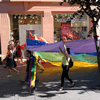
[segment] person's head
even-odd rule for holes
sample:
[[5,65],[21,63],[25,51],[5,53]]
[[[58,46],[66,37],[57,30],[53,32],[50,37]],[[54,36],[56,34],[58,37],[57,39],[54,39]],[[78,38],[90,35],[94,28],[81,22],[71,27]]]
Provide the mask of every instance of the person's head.
[[64,36],[63,35],[62,40],[67,41],[67,38]]
[[8,42],[10,46],[11,42],[11,41]]
[[20,42],[19,41],[16,42],[18,46],[19,44],[20,46]]
[[54,35],[55,34],[58,32],[54,31]]
[[32,52],[30,50],[26,50],[26,55],[27,57],[31,56]]
[[10,50],[12,50],[12,46],[10,44],[7,49]]
[[86,37],[90,37],[90,33],[89,35]]
[[67,41],[72,41],[72,38],[69,38],[68,36]]
[[13,41],[11,41],[10,44],[13,45]]

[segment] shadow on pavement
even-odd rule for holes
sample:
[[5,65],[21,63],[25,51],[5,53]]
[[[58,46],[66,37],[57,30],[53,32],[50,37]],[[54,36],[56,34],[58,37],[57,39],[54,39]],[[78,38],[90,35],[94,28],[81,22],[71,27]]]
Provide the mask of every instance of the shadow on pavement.
[[[88,91],[93,91],[97,93],[100,93],[100,91],[95,89],[95,88],[99,83],[100,85],[100,78],[98,73],[98,69],[96,68],[90,69],[88,68],[84,70],[84,67],[83,69],[79,68],[81,69],[71,70],[70,69],[69,75],[75,83],[75,86],[71,88],[69,85],[71,85],[65,78],[64,89],[65,90],[59,91],[58,91],[60,87],[61,71],[56,73],[54,72],[51,73],[50,70],[47,74],[46,71],[46,69],[44,73],[42,73],[38,72],[38,77],[39,81],[37,85],[37,92],[36,90],[35,95],[39,95],[37,96],[43,98],[48,97],[53,97],[57,95],[57,94],[61,95],[59,94],[65,94],[69,92],[70,91],[77,90],[81,90],[77,93],[81,95],[82,94]],[[24,97],[31,96],[30,91],[30,87],[29,89],[28,84],[21,84],[19,81],[19,80],[24,78],[25,76],[25,67],[19,67],[18,70],[20,71],[20,75],[18,77],[15,72],[12,72],[12,75],[14,75],[10,78],[5,77],[7,76],[8,70],[3,68],[4,67],[0,67],[0,98],[8,98],[12,96],[18,95],[22,97]]]

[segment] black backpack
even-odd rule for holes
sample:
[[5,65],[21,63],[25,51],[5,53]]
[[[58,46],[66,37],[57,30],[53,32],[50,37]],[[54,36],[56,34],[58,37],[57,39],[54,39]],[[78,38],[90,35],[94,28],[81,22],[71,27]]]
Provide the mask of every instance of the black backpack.
[[73,62],[71,57],[70,56],[69,67],[70,69],[73,65]]

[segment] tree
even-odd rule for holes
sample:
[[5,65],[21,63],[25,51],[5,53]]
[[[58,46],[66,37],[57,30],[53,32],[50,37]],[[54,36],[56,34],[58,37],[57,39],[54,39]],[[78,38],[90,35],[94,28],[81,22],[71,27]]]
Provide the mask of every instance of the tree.
[[[66,2],[70,4],[71,5],[78,4],[80,9],[77,11],[78,12],[73,14],[73,17],[70,18],[71,19],[66,22],[68,23],[72,21],[70,20],[72,19],[76,16],[74,15],[80,15],[80,20],[82,18],[84,14],[87,14],[91,19],[92,24],[93,22],[93,27],[91,28],[91,32],[95,33],[94,34],[93,37],[94,35],[94,40],[96,48],[97,54],[98,69],[100,75],[100,51],[98,38],[96,30],[96,26],[97,26],[100,19],[100,0],[64,0],[64,2]],[[64,3],[62,2],[59,4],[61,5]]]

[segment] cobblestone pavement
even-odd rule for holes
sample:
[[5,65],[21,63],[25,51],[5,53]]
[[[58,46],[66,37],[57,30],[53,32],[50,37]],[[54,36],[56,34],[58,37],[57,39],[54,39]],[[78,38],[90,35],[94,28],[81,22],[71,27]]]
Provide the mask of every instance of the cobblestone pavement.
[[14,73],[12,70],[12,75],[14,75],[10,78],[7,78],[8,72],[7,68],[4,68],[1,64],[0,66],[0,100],[100,100],[100,90],[95,88],[99,85],[100,85],[100,77],[98,72],[98,68],[97,67],[93,68],[80,68],[72,70],[70,70],[69,75],[72,78],[76,85],[72,88],[70,87],[70,83],[66,80],[65,79],[64,90],[60,91],[57,90],[60,88],[61,68],[60,69],[60,70],[56,67],[59,71],[53,71],[54,68],[52,67],[45,67],[45,69],[44,73],[42,73],[39,71],[37,72],[38,74],[39,81],[37,85],[37,90],[34,94],[30,94],[30,89],[28,86],[28,84],[22,84],[18,81],[21,79],[24,79],[25,75],[25,66],[20,66],[16,68],[20,71],[20,75],[18,77],[15,71]]

